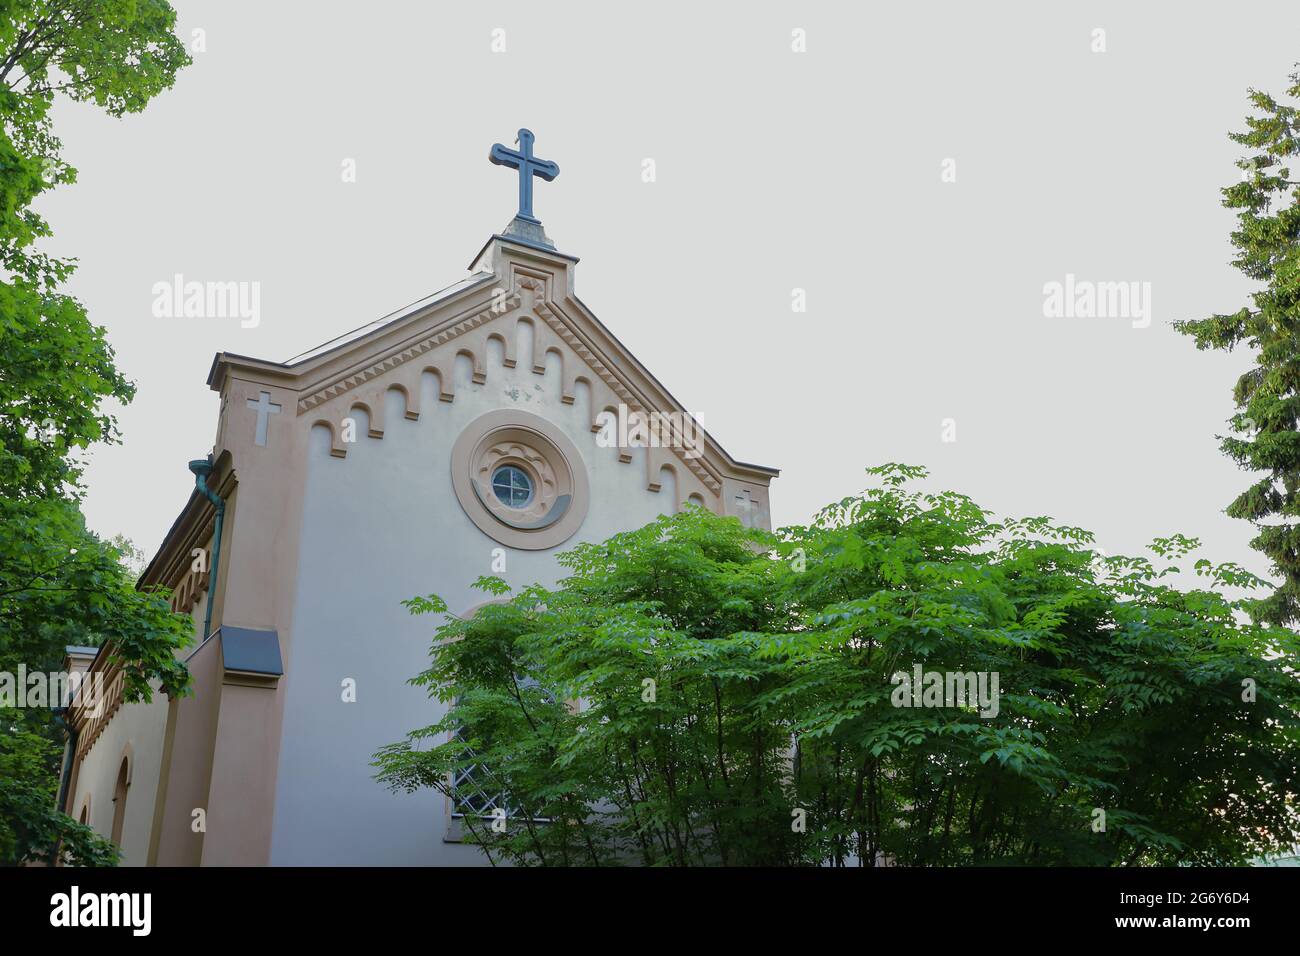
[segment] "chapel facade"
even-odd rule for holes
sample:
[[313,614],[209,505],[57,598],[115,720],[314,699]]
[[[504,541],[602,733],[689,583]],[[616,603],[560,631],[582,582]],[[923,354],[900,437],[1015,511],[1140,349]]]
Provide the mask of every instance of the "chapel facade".
[[[484,602],[474,579],[499,571],[514,587],[561,578],[556,554],[583,541],[598,541],[691,504],[768,528],[768,490],[777,470],[732,459],[575,294],[576,258],[558,251],[532,213],[532,179],[554,179],[559,167],[532,156],[532,134],[521,129],[517,150],[493,146],[491,161],[519,170],[520,200],[516,218],[483,246],[461,282],[284,363],[219,352],[206,382],[221,398],[211,454],[191,463],[196,487],[139,581],[139,588],[170,587],[174,609],[193,618],[196,641],[183,652],[193,678],[193,696],[124,705],[106,653],[70,647],[68,669],[96,672],[109,688],[107,707],[73,699],[63,809],[120,844],[125,865],[426,865],[479,863],[481,852],[460,841],[459,809],[439,793],[394,794],[372,779],[374,751],[439,718],[440,704],[406,681],[427,666],[433,621],[410,616],[401,601],[435,592],[462,616]],[[670,423],[646,441],[626,440],[627,418]]]

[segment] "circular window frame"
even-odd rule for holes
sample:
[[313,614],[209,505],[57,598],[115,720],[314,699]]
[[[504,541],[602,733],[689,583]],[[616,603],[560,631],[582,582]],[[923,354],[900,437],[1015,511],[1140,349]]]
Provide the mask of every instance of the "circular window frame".
[[[590,497],[589,480],[586,465],[573,442],[554,424],[538,416],[510,408],[484,414],[465,427],[454,443],[451,456],[452,484],[459,503],[472,522],[489,537],[510,547],[525,550],[544,550],[557,546],[574,535],[587,515]],[[528,505],[519,509],[500,502],[490,484],[497,469],[509,465],[520,468],[533,482],[533,494]]]

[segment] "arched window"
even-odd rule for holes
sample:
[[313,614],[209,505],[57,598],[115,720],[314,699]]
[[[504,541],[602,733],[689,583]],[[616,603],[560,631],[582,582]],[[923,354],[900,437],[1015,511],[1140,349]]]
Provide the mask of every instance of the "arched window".
[[111,831],[111,841],[121,847],[127,797],[127,793],[130,783],[130,772],[129,757],[123,756],[114,790],[114,812]]

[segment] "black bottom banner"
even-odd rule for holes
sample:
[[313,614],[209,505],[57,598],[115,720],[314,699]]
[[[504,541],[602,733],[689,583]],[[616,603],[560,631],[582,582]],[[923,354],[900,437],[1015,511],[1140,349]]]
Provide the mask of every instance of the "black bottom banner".
[[585,927],[659,938],[665,944],[688,923],[693,943],[702,935],[736,943],[748,938],[769,943],[772,925],[791,921],[805,931],[824,918],[827,932],[843,933],[845,916],[867,930],[863,940],[904,934],[919,951],[951,952],[954,944],[972,942],[971,932],[1013,935],[1047,929],[1059,940],[1103,936],[1184,939],[1191,933],[1225,943],[1259,930],[1287,933],[1294,925],[1300,868],[1238,869],[998,869],[736,870],[342,869],[133,869],[97,870],[22,868],[0,871],[0,909],[11,939],[52,934],[51,943],[73,932],[131,942],[152,939],[225,943],[247,938],[376,942],[471,929],[477,937],[521,928],[511,917],[546,915],[581,933]]

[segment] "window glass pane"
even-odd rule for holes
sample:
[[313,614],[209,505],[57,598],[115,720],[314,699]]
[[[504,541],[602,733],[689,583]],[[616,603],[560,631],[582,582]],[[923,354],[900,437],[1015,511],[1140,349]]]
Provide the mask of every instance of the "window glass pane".
[[533,496],[533,484],[531,478],[521,469],[514,466],[502,466],[495,471],[492,478],[492,491],[502,503],[514,508],[523,508],[529,504]]

